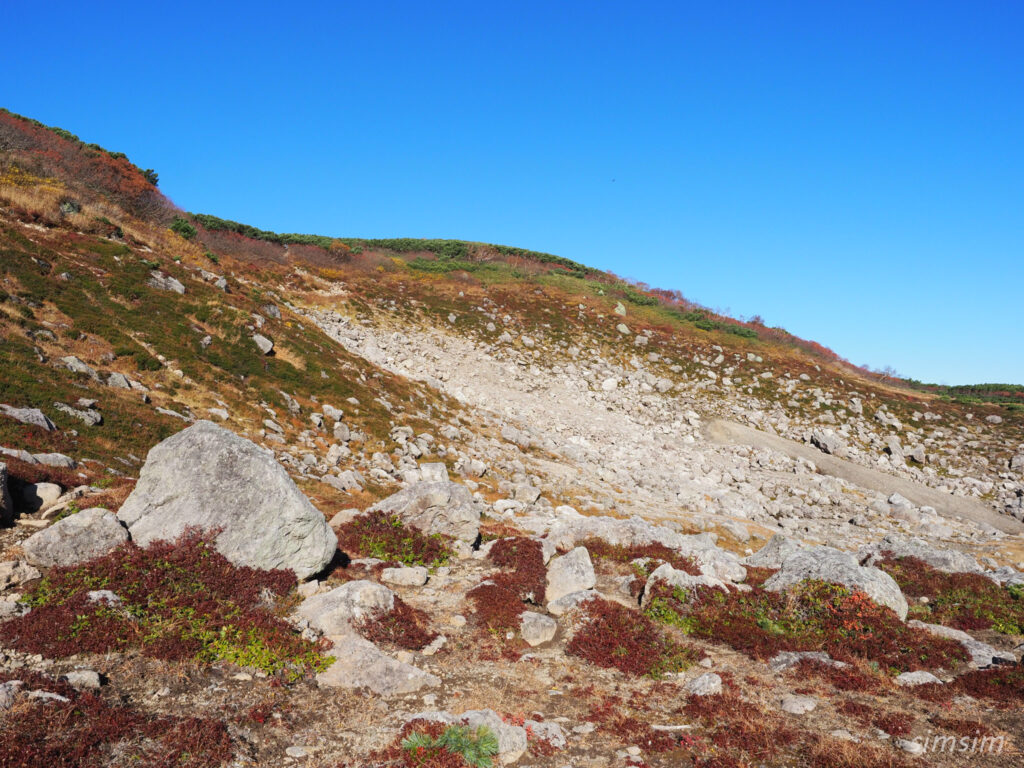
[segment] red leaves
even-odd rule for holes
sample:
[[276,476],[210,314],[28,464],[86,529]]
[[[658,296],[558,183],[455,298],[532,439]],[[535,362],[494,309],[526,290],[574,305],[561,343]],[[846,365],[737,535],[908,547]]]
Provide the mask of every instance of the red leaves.
[[0,719],[0,768],[99,768],[110,763],[110,748],[116,745],[123,756],[155,768],[212,768],[222,765],[231,758],[233,751],[225,724],[221,721],[203,718],[155,717],[126,706],[112,705],[92,693],[78,693],[66,684],[38,675],[18,674],[28,688],[46,690],[63,696],[70,701],[50,701],[36,705],[30,716]]
[[383,643],[409,650],[420,650],[436,638],[438,634],[429,630],[429,618],[426,613],[410,606],[399,597],[395,595],[393,611],[379,617],[364,619],[356,629],[367,639],[375,643]]
[[647,617],[623,606],[600,598],[594,598],[584,603],[585,622],[566,647],[566,652],[580,657],[598,666],[617,669],[628,675],[658,677],[666,673],[684,669],[693,663],[700,654],[694,649],[677,644]]

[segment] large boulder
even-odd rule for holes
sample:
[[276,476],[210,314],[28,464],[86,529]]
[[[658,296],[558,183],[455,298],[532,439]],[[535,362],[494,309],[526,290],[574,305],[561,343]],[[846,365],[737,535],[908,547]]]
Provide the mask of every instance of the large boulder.
[[368,508],[368,512],[380,511],[397,515],[403,522],[428,534],[442,534],[470,543],[475,542],[479,534],[480,512],[474,503],[471,492],[464,486],[448,481],[436,482],[421,482],[410,486]]
[[887,573],[875,568],[861,566],[853,555],[830,547],[820,546],[793,553],[782,562],[780,570],[765,582],[764,588],[770,591],[783,591],[805,580],[816,580],[838,584],[863,592],[875,602],[890,608],[904,621],[908,611],[908,604],[896,582]]
[[32,535],[22,543],[26,559],[32,565],[44,567],[69,566],[106,554],[129,539],[128,533],[112,512],[102,508],[91,508],[71,515]]
[[545,601],[549,603],[574,592],[588,590],[596,586],[596,577],[592,562],[587,549],[583,547],[577,547],[565,555],[552,559],[548,565]]
[[217,550],[235,564],[262,569],[290,569],[302,580],[322,570],[332,559],[338,543],[325,518],[299,490],[270,452],[212,422],[200,421],[156,445],[148,455],[135,488],[118,513],[136,543],[143,546],[157,539],[175,539],[187,526],[219,531],[214,542]]
[[728,588],[726,582],[705,574],[694,576],[682,570],[677,570],[667,563],[663,563],[650,574],[646,583],[642,599],[642,606],[646,607],[654,595],[655,587],[660,583],[672,588],[680,588],[684,590],[691,590],[697,587],[717,588],[727,592]]

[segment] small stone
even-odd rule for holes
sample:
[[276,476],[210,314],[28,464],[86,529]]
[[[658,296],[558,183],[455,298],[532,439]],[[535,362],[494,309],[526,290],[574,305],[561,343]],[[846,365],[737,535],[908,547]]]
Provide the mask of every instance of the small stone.
[[548,642],[553,639],[557,631],[557,622],[553,619],[542,614],[531,611],[525,611],[520,618],[520,631],[524,641],[532,647]]
[[407,567],[386,568],[382,570],[380,578],[382,582],[402,586],[418,587],[426,584],[428,577],[428,568],[421,566]]
[[789,695],[782,697],[781,706],[782,711],[790,714],[799,715],[803,715],[815,710],[817,706],[817,700],[810,696]]
[[913,687],[926,684],[942,684],[943,681],[930,672],[922,670],[902,673],[895,678],[895,683],[902,687]]
[[722,678],[718,675],[714,673],[705,673],[687,683],[686,688],[689,693],[696,696],[701,696],[716,695],[722,693]]
[[898,739],[894,742],[898,748],[912,755],[919,755],[925,753],[925,747],[920,741],[914,740]]
[[98,689],[101,685],[101,680],[99,674],[93,670],[84,669],[69,671],[65,676],[68,683],[77,690],[92,689]]

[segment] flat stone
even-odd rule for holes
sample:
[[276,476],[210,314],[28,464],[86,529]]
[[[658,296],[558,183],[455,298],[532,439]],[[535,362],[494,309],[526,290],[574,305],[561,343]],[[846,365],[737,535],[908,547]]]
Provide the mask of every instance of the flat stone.
[[803,715],[815,710],[818,703],[816,699],[810,696],[790,695],[785,695],[780,702],[780,708],[787,713],[797,715]]
[[532,611],[525,611],[520,617],[520,632],[524,641],[533,647],[549,642],[553,639],[557,631],[557,622],[548,616]]
[[386,568],[381,571],[381,581],[390,584],[401,586],[417,587],[426,584],[428,577],[428,568],[421,566],[409,567]]
[[723,688],[722,679],[719,675],[709,672],[691,680],[686,685],[686,689],[691,695],[700,696],[716,695],[721,693]]

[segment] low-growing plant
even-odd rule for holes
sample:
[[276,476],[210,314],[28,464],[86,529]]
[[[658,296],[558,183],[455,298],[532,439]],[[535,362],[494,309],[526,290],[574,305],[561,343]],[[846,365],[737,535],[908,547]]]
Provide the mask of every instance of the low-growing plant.
[[580,657],[598,666],[617,669],[627,675],[659,678],[666,674],[685,670],[698,660],[700,653],[694,648],[677,643],[646,616],[621,605],[596,596],[583,605],[584,621],[566,647],[567,653]]
[[438,733],[433,729],[414,730],[401,741],[401,745],[406,754],[406,765],[423,767],[449,764],[439,758],[445,753],[459,756],[465,764],[471,768],[490,768],[499,750],[499,743],[497,737],[491,729],[483,725],[474,728],[460,725],[448,725]]
[[951,666],[966,659],[966,653],[959,643],[904,624],[891,609],[876,604],[863,593],[820,581],[805,581],[787,592],[777,593],[755,587],[748,591],[704,587],[682,590],[662,584],[654,586],[647,611],[649,616],[661,622],[677,626],[693,636],[724,643],[757,659],[767,659],[782,651],[825,650],[835,659],[852,662],[858,660],[874,661],[887,670],[903,671]]
[[233,753],[230,736],[224,721],[195,717],[178,717],[149,714],[124,704],[111,704],[92,692],[79,692],[66,683],[39,674],[20,670],[16,673],[0,673],[0,682],[12,679],[21,679],[27,689],[44,691],[63,698],[39,701],[29,712],[22,710],[21,716],[0,718],[0,766],[15,768],[100,768],[111,764],[111,749],[116,747],[125,764],[134,764],[163,768],[215,768],[229,762]]
[[[128,542],[108,554],[77,566],[55,568],[22,599],[33,609],[27,614],[0,625],[0,641],[27,652],[58,658],[82,652],[100,653],[138,648],[147,655],[168,660],[193,660],[203,663],[222,660],[294,679],[305,673],[323,670],[330,663],[314,645],[305,640],[285,621],[274,614],[264,598],[284,596],[296,582],[291,571],[264,571],[233,565],[213,548],[211,535],[188,529],[176,542],[159,541],[142,548]],[[99,589],[114,594],[112,598],[88,594]]]
[[353,553],[410,566],[425,566],[433,568],[446,564],[452,555],[445,538],[439,534],[426,534],[408,525],[397,515],[379,511],[359,515],[337,530],[339,548],[348,554]]
[[[632,546],[616,545],[599,538],[588,538],[579,544],[586,547],[591,557],[596,560],[605,560],[618,563],[631,563],[635,560],[651,560],[654,567],[663,563],[667,563],[677,570],[681,570],[692,575],[700,575],[700,570],[695,560],[659,543]],[[639,576],[646,578],[654,568],[649,564]]]
[[426,613],[407,604],[400,597],[395,596],[393,610],[378,617],[368,617],[359,623],[356,628],[362,636],[374,643],[385,644],[408,650],[420,650],[437,638],[437,633],[431,631],[429,617]]
[[915,695],[928,701],[939,702],[948,702],[961,695],[965,695],[990,701],[1000,708],[1019,708],[1024,706],[1024,666],[1014,665],[981,670],[973,670],[958,676],[948,684],[935,683],[920,685],[912,689]]
[[1007,634],[1024,635],[1024,586],[1004,588],[981,574],[943,572],[914,557],[893,558],[889,552],[877,565],[891,575],[906,595],[913,598],[928,597],[928,603],[915,603],[911,610],[915,617],[928,622],[942,624],[966,631],[988,629]]

